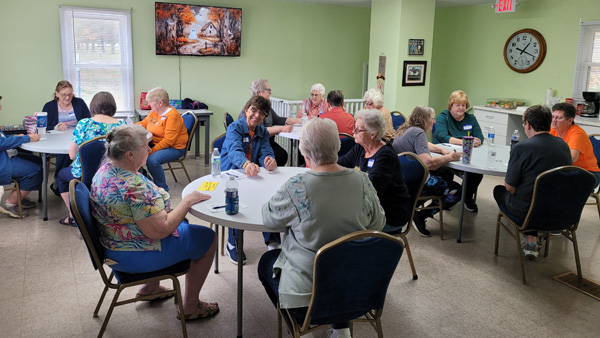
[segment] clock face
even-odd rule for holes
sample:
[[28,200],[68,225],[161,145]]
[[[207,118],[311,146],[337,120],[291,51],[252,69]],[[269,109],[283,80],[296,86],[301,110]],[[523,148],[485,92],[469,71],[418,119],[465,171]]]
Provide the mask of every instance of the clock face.
[[540,66],[544,59],[546,52],[546,44],[542,35],[538,32],[532,29],[522,29],[511,35],[507,41],[504,48],[504,56],[506,64],[513,70],[520,73],[525,73],[533,71]]

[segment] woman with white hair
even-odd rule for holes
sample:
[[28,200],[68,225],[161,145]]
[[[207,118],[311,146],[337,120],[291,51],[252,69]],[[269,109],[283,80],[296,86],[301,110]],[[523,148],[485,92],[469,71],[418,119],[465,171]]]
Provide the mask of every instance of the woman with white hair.
[[[277,231],[285,231],[285,236],[281,249],[269,251],[262,256],[258,265],[259,278],[274,305],[286,309],[300,321],[304,318],[311,298],[314,258],[318,250],[324,245],[347,234],[364,229],[381,230],[385,223],[384,213],[379,203],[376,192],[366,175],[352,169],[348,169],[336,164],[340,143],[336,124],[330,119],[312,119],[303,127],[299,148],[310,170],[290,178],[263,207],[262,211],[264,226]],[[350,337],[349,323],[338,323],[333,326],[339,337]]]
[[302,118],[303,114],[307,115],[308,119],[312,119],[313,117],[317,117],[321,114],[329,111],[330,107],[326,100],[324,100],[324,96],[326,91],[324,86],[320,83],[317,83],[311,86],[311,90],[310,99],[304,100],[302,103],[300,108],[297,113],[297,118]]
[[375,109],[380,111],[383,118],[385,122],[385,133],[382,138],[390,142],[394,138],[395,132],[392,119],[391,114],[387,108],[383,106],[383,96],[382,92],[376,89],[372,88],[365,92],[363,98],[365,101],[365,105],[364,109]]
[[[269,133],[269,142],[272,149],[278,166],[284,166],[287,162],[288,154],[275,140],[274,136],[282,132],[291,132],[293,128],[292,125],[301,123],[301,119],[280,117],[271,107],[270,112],[264,119],[262,123]],[[252,82],[251,89],[252,96],[261,96],[270,101],[270,96],[272,92],[271,87],[267,79],[260,78]],[[238,117],[240,119],[246,116],[243,108]]]
[[393,232],[401,229],[408,222],[412,208],[408,189],[404,183],[400,163],[396,153],[390,144],[382,140],[385,130],[384,120],[379,110],[372,109],[368,110],[361,110],[355,114],[355,123],[354,134],[356,145],[347,153],[339,159],[337,163],[348,168],[355,168],[367,173],[377,192],[381,205],[385,211],[386,221],[386,226],[383,230],[387,232]]

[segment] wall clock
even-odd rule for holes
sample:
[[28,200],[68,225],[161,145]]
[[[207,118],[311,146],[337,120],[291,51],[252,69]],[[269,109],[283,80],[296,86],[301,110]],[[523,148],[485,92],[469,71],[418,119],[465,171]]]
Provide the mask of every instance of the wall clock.
[[538,31],[531,29],[521,29],[512,34],[508,39],[504,47],[504,59],[509,68],[520,73],[528,73],[538,68],[544,60],[546,53],[546,43],[544,38]]

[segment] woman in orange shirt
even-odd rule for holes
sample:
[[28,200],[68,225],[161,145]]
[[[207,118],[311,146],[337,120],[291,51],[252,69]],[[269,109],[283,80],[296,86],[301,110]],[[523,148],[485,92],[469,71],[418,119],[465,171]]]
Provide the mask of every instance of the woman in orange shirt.
[[141,125],[152,133],[152,139],[150,143],[151,150],[146,163],[148,170],[156,185],[168,191],[168,189],[162,164],[175,160],[183,156],[188,139],[188,134],[183,119],[180,114],[176,109],[169,105],[169,96],[165,89],[158,87],[150,90],[147,95],[146,98],[151,108],[150,112],[145,119],[137,123]]

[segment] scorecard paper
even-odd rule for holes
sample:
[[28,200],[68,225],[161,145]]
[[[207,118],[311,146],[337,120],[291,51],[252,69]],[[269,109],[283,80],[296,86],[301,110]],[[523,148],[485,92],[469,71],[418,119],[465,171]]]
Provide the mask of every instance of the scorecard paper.
[[210,182],[206,181],[208,182],[203,182],[199,188],[196,190],[201,191],[214,191],[217,186],[219,182],[218,181]]

